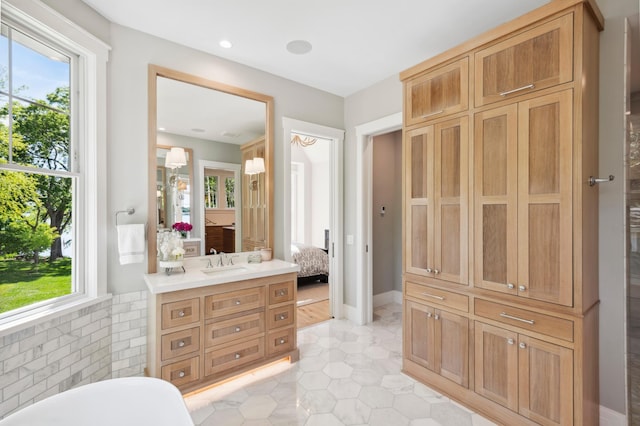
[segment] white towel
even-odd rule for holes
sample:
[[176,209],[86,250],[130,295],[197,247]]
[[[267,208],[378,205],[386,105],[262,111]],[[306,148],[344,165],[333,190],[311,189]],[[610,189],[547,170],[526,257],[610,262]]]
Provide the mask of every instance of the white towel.
[[120,264],[140,263],[144,261],[145,239],[145,224],[126,224],[126,225],[117,225],[118,237],[118,244]]

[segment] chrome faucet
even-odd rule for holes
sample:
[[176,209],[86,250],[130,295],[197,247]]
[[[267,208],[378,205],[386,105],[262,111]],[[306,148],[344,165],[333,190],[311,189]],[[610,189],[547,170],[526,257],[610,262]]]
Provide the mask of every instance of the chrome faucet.
[[206,268],[213,268],[213,265],[210,257],[209,259],[208,257],[207,262],[208,260]]
[[219,267],[225,266],[224,263],[225,258],[226,260],[226,255],[225,253],[221,251],[219,254],[217,266],[221,266]]
[[239,255],[233,255],[229,257],[228,265],[234,265],[233,259],[239,257]]

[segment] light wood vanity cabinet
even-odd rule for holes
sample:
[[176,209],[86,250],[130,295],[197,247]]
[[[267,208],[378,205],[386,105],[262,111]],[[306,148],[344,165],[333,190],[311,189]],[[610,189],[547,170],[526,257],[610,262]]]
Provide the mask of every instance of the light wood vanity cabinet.
[[295,301],[296,273],[279,275],[185,290],[150,295],[148,313],[148,372],[150,376],[162,378],[171,382],[184,392],[188,392],[285,357],[295,361],[299,358],[296,342]]
[[[598,187],[589,186],[589,176],[598,176],[598,105],[599,33],[603,28],[602,16],[591,1],[570,0],[550,3],[400,74],[405,89],[404,154],[404,338],[403,371],[503,425],[590,425],[599,423],[598,348]],[[416,108],[417,82],[463,64],[470,57],[468,86],[473,93],[466,108],[429,116],[427,107]],[[456,124],[460,135],[445,140],[442,133]],[[447,151],[441,144],[453,140],[455,149]],[[444,358],[454,364],[443,369]]]

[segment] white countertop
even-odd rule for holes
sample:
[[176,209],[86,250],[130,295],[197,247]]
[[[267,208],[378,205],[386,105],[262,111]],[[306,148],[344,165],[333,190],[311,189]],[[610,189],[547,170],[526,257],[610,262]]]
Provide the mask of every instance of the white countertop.
[[240,253],[238,258],[234,258],[234,265],[220,267],[206,268],[210,258],[212,264],[217,265],[218,255],[189,258],[184,260],[185,273],[179,268],[172,271],[170,275],[166,274],[163,268],[158,268],[159,273],[149,274],[144,274],[144,279],[150,292],[156,294],[202,287],[282,274],[299,271],[299,265],[277,259],[255,263],[247,263],[247,253]]

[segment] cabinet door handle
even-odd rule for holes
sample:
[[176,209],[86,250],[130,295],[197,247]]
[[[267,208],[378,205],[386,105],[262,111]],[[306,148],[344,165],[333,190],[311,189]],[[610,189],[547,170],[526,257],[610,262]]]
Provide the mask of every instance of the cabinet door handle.
[[504,97],[505,96],[524,90],[528,89],[532,89],[536,87],[535,86],[534,84],[528,84],[530,85],[523,86],[518,88],[503,92],[499,93],[499,95]]
[[283,314],[281,314],[279,317],[280,320],[283,320],[287,317]]
[[509,338],[508,337],[507,342],[509,345],[513,345],[514,344],[514,340],[513,338]]
[[432,317],[432,313],[428,312],[427,312],[426,316],[428,317],[426,318],[431,318]]
[[526,349],[527,346],[526,345],[524,342],[520,342],[519,344],[519,348],[524,349]]
[[180,317],[184,317],[185,315],[185,314],[184,310],[182,310],[178,312],[178,316]]
[[440,273],[441,272],[437,269],[433,269],[435,270],[433,271],[436,275]]
[[508,283],[507,286],[508,289],[513,289],[515,288],[514,284],[510,283]]
[[432,271],[432,269],[431,268],[427,268],[426,271],[427,273],[431,273]]
[[435,320],[439,320],[440,318],[441,317],[437,314],[435,314],[434,318]]
[[238,353],[235,354],[235,359],[240,359],[241,355]]
[[522,285],[519,285],[518,288],[518,290],[523,292],[526,291],[526,286]]
[[440,110],[435,112],[427,114],[421,116],[421,118],[428,118],[428,117],[440,114],[444,112],[444,110]]
[[441,296],[434,295],[424,292],[422,293],[420,293],[424,296],[432,298],[443,301],[445,300],[445,297],[441,297]]
[[280,296],[284,296],[286,295],[286,291],[284,290],[280,290],[278,295]]
[[279,344],[284,344],[285,343],[285,339],[280,338],[282,339],[279,340]]
[[185,344],[184,340],[182,340],[178,342],[178,347],[182,348],[183,346],[184,348]]
[[501,317],[518,321],[522,322],[532,325],[536,324],[535,323],[535,321],[521,318],[509,315],[504,312],[502,312],[500,313],[500,317]]
[[236,300],[235,303],[236,305],[240,305],[241,303],[241,301],[240,300]]
[[185,373],[184,371],[180,371],[178,374],[178,377],[181,378],[185,377]]
[[241,330],[241,328],[240,327],[236,327],[235,330],[235,332],[240,332]]

